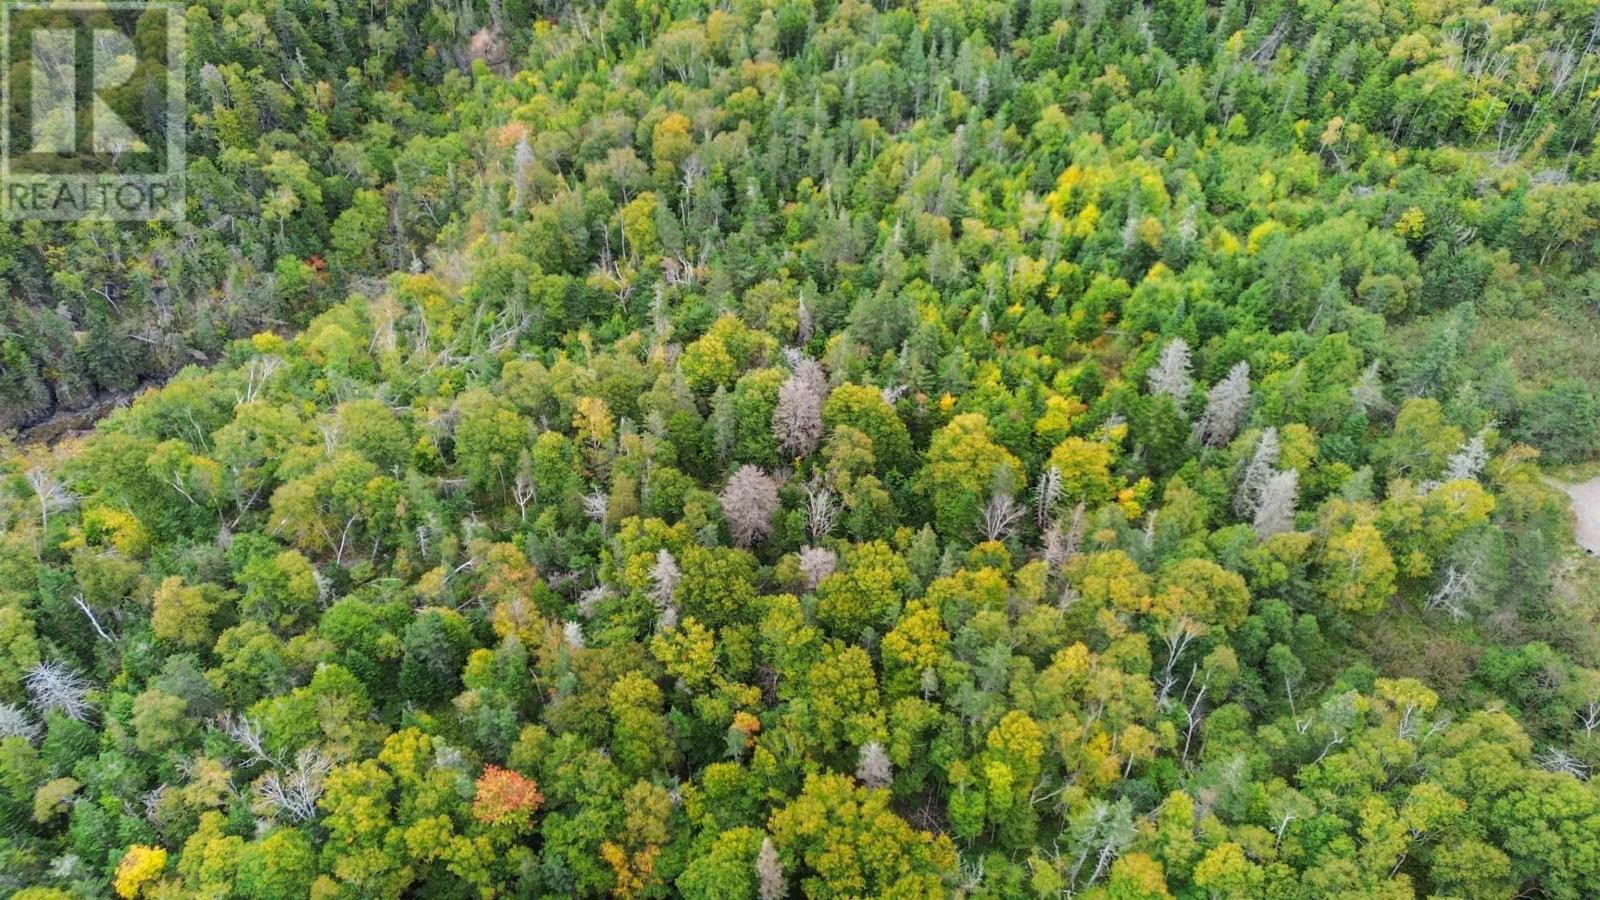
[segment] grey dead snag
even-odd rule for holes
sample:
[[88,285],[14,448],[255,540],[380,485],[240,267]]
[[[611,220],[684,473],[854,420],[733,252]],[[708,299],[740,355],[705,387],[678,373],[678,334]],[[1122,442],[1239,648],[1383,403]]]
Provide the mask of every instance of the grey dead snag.
[[735,545],[747,547],[764,539],[771,532],[771,519],[779,505],[777,486],[771,478],[754,465],[743,465],[730,478],[719,496]]
[[515,212],[520,210],[524,204],[531,171],[535,161],[534,155],[526,135],[519,139],[514,152],[514,192],[511,204],[511,210]]
[[266,773],[256,784],[256,795],[261,805],[274,814],[282,814],[295,821],[305,822],[316,818],[317,802],[322,795],[326,778],[333,768],[333,759],[317,748],[305,748],[298,752],[293,766],[282,772],[276,770]]
[[824,430],[821,414],[823,395],[813,379],[794,374],[780,387],[772,418],[772,431],[782,450],[787,454],[800,458],[810,455],[820,443]]
[[28,468],[24,474],[24,479],[34,494],[39,509],[41,530],[47,529],[50,513],[71,507],[76,503],[76,498],[64,484],[58,480],[51,469],[42,464]]
[[1590,774],[1589,766],[1562,748],[1550,745],[1535,755],[1534,759],[1544,769],[1551,772],[1568,774],[1580,780],[1587,780]]
[[219,719],[217,723],[225,735],[248,754],[245,761],[247,765],[264,764],[276,767],[282,765],[275,756],[267,752],[264,746],[265,735],[261,725],[245,715],[226,712]]
[[805,514],[807,533],[814,544],[831,533],[837,521],[840,508],[831,491],[823,485],[820,480],[814,479],[806,488],[807,500]]
[[1062,496],[1063,488],[1060,470],[1057,466],[1051,465],[1041,474],[1035,486],[1035,514],[1037,526],[1043,531],[1049,527],[1053,518],[1055,508]]
[[609,508],[609,496],[605,491],[598,489],[582,496],[581,500],[585,516],[596,522],[604,522]]
[[48,660],[35,665],[24,678],[24,686],[36,711],[41,715],[53,709],[74,720],[85,721],[93,709],[93,704],[87,699],[91,686],[88,681],[61,662]]
[[893,781],[893,766],[882,744],[873,740],[861,746],[856,777],[863,785],[871,789],[879,789],[887,787]]
[[1486,425],[1464,443],[1460,449],[1448,460],[1443,478],[1445,482],[1461,480],[1475,480],[1483,470],[1488,461],[1488,452],[1486,447],[1487,435],[1492,425]]
[[1251,396],[1248,362],[1241,361],[1232,367],[1227,376],[1208,391],[1206,405],[1194,428],[1195,437],[1204,444],[1211,447],[1222,447],[1232,440],[1240,422],[1248,408]]
[[657,552],[656,560],[651,572],[651,581],[650,596],[658,612],[657,630],[662,631],[670,631],[677,625],[679,612],[675,600],[676,591],[682,577],[680,569],[675,559],[669,551],[663,548]]
[[1276,427],[1268,427],[1262,432],[1251,457],[1242,470],[1234,499],[1234,511],[1242,518],[1253,519],[1260,505],[1262,492],[1275,473],[1280,451],[1279,439]]
[[770,836],[765,836],[755,862],[755,866],[760,900],[780,900],[787,895],[787,886],[782,870],[782,863]]
[[1291,530],[1293,526],[1298,492],[1298,469],[1289,469],[1273,475],[1261,489],[1253,522],[1254,529],[1262,539]]
[[673,555],[663,547],[657,552],[656,559],[651,571],[651,596],[658,608],[668,606],[674,601],[676,589],[682,578],[680,569]]
[[1172,339],[1163,348],[1156,365],[1148,374],[1150,390],[1155,394],[1164,394],[1173,398],[1181,410],[1193,390],[1191,371],[1190,348],[1182,337]]
[[31,743],[37,740],[42,734],[42,727],[30,718],[23,707],[13,704],[0,703],[0,740],[12,737],[20,737]]
[[814,546],[805,546],[798,553],[799,569],[804,577],[807,590],[814,590],[823,580],[837,570],[837,555],[830,549]]
[[1009,492],[996,492],[991,497],[983,512],[981,525],[983,533],[987,541],[1002,541],[1011,535],[1017,523],[1026,513],[1026,508],[1017,502]]
[[563,623],[562,632],[562,639],[569,649],[576,650],[582,650],[586,645],[581,623],[574,620],[569,620]]
[[1363,372],[1359,379],[1351,388],[1351,398],[1365,413],[1381,412],[1388,409],[1388,403],[1384,395],[1378,362],[1374,360]]

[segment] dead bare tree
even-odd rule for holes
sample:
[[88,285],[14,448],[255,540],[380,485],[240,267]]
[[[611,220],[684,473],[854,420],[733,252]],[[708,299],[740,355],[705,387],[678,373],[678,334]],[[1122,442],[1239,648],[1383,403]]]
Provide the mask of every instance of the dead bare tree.
[[1424,604],[1425,612],[1442,612],[1452,620],[1461,621],[1467,617],[1466,601],[1476,592],[1476,577],[1471,567],[1452,563],[1447,567],[1438,587],[1429,595]]
[[664,608],[674,602],[677,587],[682,577],[680,569],[673,555],[666,548],[659,549],[651,573],[652,584],[650,593],[653,601],[658,608]]
[[41,715],[53,709],[75,720],[84,721],[93,710],[93,704],[87,699],[91,686],[87,680],[59,661],[47,660],[36,664],[24,678],[24,685],[35,709]]
[[823,395],[811,379],[803,378],[798,374],[793,375],[780,387],[772,419],[772,431],[783,451],[796,457],[804,457],[813,452],[821,441],[824,429],[821,414]]
[[217,724],[224,734],[246,752],[245,765],[263,764],[275,767],[281,767],[282,763],[265,749],[265,735],[261,725],[243,714],[236,714],[230,711],[222,714],[217,720]]
[[527,471],[519,472],[513,486],[512,496],[518,507],[520,520],[525,521],[528,506],[535,497],[536,493],[531,476]]
[[1600,725],[1600,697],[1588,701],[1578,715],[1579,723],[1583,728],[1586,735],[1592,735]]
[[812,542],[816,543],[829,534],[835,526],[839,512],[839,506],[832,493],[820,481],[815,479],[806,486],[807,502],[805,512],[807,532]]
[[786,881],[783,875],[781,860],[770,837],[764,837],[754,865],[757,877],[759,899],[764,900],[780,900],[788,894]]
[[1298,493],[1298,470],[1292,468],[1273,475],[1260,490],[1253,522],[1255,532],[1264,539],[1293,529]]
[[771,519],[779,505],[777,486],[771,478],[755,466],[743,465],[731,476],[719,496],[735,542],[738,546],[747,547],[765,538],[771,532]]
[[244,368],[245,382],[242,389],[235,391],[236,406],[252,402],[258,398],[273,375],[281,368],[283,361],[281,357],[272,355],[252,357]]
[[815,590],[819,583],[837,570],[837,555],[830,549],[813,546],[802,547],[798,554],[800,570],[805,579],[806,590]]
[[293,766],[286,772],[274,770],[263,775],[256,785],[256,794],[261,805],[274,814],[281,813],[296,821],[305,822],[315,818],[317,802],[323,793],[326,776],[332,771],[333,759],[320,749],[307,747],[298,752]]
[[1045,530],[1053,516],[1055,508],[1062,495],[1063,489],[1060,469],[1052,464],[1041,474],[1035,486],[1035,510],[1036,524],[1041,531]]
[[1026,508],[1015,500],[1009,492],[996,492],[991,497],[982,514],[981,529],[987,541],[1001,541],[1010,536],[1017,523],[1026,513]]
[[1253,519],[1260,505],[1262,492],[1275,473],[1280,450],[1279,436],[1275,427],[1268,427],[1261,434],[1251,457],[1244,467],[1240,475],[1233,504],[1234,510],[1239,516]]
[[1194,388],[1191,372],[1190,347],[1182,337],[1172,339],[1163,347],[1156,365],[1149,371],[1148,378],[1150,389],[1154,394],[1164,394],[1170,396],[1181,410]]
[[80,591],[74,593],[73,600],[74,604],[85,614],[94,630],[101,639],[109,643],[115,643],[115,636],[102,627],[98,619],[84,598],[84,594]]
[[24,471],[24,479],[34,493],[39,510],[41,531],[47,529],[49,516],[53,512],[68,508],[75,504],[76,498],[56,476],[48,463],[41,461]]
[[1232,440],[1240,422],[1249,405],[1251,394],[1248,362],[1241,361],[1232,368],[1226,377],[1213,386],[1207,394],[1206,406],[1194,427],[1195,437],[1209,447],[1222,447]]
[[1492,424],[1483,427],[1454,454],[1448,460],[1443,477],[1443,481],[1468,480],[1476,479],[1488,462],[1488,452],[1486,446],[1487,434]]
[[12,737],[20,737],[31,743],[37,740],[42,734],[42,727],[30,718],[23,707],[13,704],[0,703],[0,740]]
[[1535,755],[1534,759],[1544,769],[1551,772],[1568,774],[1580,780],[1588,780],[1590,773],[1590,767],[1564,749],[1550,745]]
[[1162,673],[1158,680],[1157,706],[1165,708],[1177,681],[1174,671],[1175,666],[1188,648],[1203,632],[1203,628],[1187,616],[1183,615],[1174,620],[1165,627],[1160,635],[1167,651]]
[[888,787],[893,782],[893,766],[882,744],[876,741],[871,741],[861,746],[856,777],[868,789],[880,789]]
[[1383,392],[1378,360],[1374,360],[1365,370],[1350,390],[1353,401],[1367,413],[1386,411],[1390,407]]
[[591,520],[604,524],[609,508],[609,495],[603,490],[597,489],[580,497],[584,513]]

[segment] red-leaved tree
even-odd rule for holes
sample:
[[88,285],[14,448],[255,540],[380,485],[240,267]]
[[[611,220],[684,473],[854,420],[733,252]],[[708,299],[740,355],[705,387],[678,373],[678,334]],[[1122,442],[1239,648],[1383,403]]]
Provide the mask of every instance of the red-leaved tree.
[[473,804],[473,815],[479,821],[492,826],[508,826],[514,830],[519,830],[531,824],[535,812],[544,801],[535,781],[513,771],[490,765],[476,782],[476,792]]

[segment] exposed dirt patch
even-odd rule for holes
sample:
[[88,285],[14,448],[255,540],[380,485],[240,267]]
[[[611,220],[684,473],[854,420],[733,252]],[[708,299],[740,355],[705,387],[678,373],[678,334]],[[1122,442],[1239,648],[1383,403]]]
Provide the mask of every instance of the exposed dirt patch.
[[1570,497],[1575,518],[1574,537],[1577,544],[1592,555],[1600,555],[1600,476],[1583,482],[1573,483],[1552,482],[1556,486]]

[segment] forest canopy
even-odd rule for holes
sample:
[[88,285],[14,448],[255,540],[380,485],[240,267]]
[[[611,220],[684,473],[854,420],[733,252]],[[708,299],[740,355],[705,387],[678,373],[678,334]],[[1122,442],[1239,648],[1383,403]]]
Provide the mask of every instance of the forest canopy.
[[0,232],[0,428],[19,429],[136,392],[85,435],[0,439],[0,895],[17,898],[788,897],[1593,898],[1600,884],[1600,566],[1579,554],[1550,467],[1591,464],[1599,450],[1600,13],[1576,0],[1266,2],[685,0],[391,2],[210,0],[187,4],[188,160],[182,221],[5,223]]

